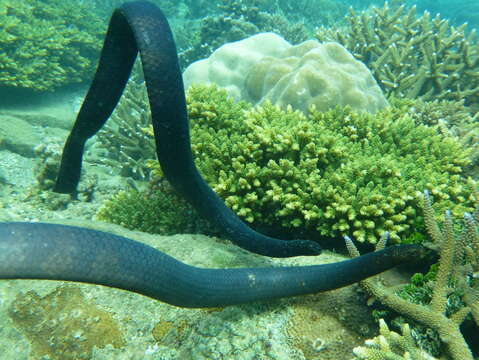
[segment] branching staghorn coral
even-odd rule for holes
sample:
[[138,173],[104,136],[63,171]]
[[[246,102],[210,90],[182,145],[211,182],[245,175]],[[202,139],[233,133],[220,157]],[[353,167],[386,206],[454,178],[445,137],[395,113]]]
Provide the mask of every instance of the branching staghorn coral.
[[[185,28],[188,33],[189,45],[184,44],[181,48],[179,54],[180,65],[183,69],[193,62],[208,57],[215,50],[226,43],[241,40],[257,33],[271,31],[279,34],[292,43],[296,44],[306,40],[310,35],[302,22],[295,23],[289,22],[285,17],[278,13],[272,14],[263,10],[258,6],[257,1],[245,0],[232,1],[226,0],[220,0],[218,3],[218,8],[221,13],[217,15],[208,16],[202,19],[199,28],[198,33],[193,36],[190,33],[190,27]],[[180,35],[183,31],[179,30]]]
[[382,8],[376,7],[357,13],[351,8],[347,20],[350,26],[335,31],[320,29],[316,35],[320,41],[338,41],[368,66],[383,89],[388,95],[413,98],[420,97],[426,100],[436,99],[465,100],[467,105],[479,106],[479,50],[476,34],[472,30],[467,36],[465,32],[466,24],[456,28],[449,25],[448,21],[437,16],[432,19],[428,11],[418,18],[414,6],[407,10],[404,5],[392,10],[386,2]]
[[[196,164],[206,180],[231,209],[247,222],[263,230],[276,229],[284,235],[331,239],[348,233],[363,242],[375,243],[384,231],[389,231],[394,242],[399,241],[400,235],[407,236],[415,232],[416,213],[420,206],[420,188],[427,188],[438,197],[437,209],[452,208],[457,215],[469,209],[461,205],[467,194],[462,169],[468,162],[467,153],[455,139],[441,135],[435,129],[425,126],[417,126],[411,118],[392,108],[374,114],[358,113],[348,109],[337,109],[322,113],[313,110],[309,115],[290,109],[283,110],[266,103],[255,108],[244,102],[235,103],[223,90],[206,86],[194,86],[189,89],[187,99],[191,130],[192,148]],[[153,179],[162,176],[157,162],[152,162]],[[126,215],[122,223],[130,221]]]
[[[445,347],[445,351],[449,359],[456,360],[473,360],[473,355],[461,332],[460,327],[468,315],[471,314],[478,328],[479,326],[479,283],[477,276],[479,269],[479,196],[476,183],[471,182],[472,191],[476,204],[476,209],[473,215],[465,212],[463,230],[459,233],[455,231],[452,217],[450,212],[446,211],[444,223],[441,230],[435,218],[428,192],[425,190],[423,207],[427,231],[433,241],[431,246],[439,251],[439,259],[435,281],[431,284],[432,292],[429,304],[416,304],[404,299],[372,278],[362,281],[361,284],[365,290],[383,304],[410,319],[420,323],[436,331]],[[454,289],[460,289],[463,296],[464,305],[451,314],[446,311],[448,304],[448,297]],[[358,256],[359,253],[352,241],[346,237],[346,244],[351,256]],[[379,242],[376,248],[378,250],[384,247],[386,236],[383,241]],[[373,357],[370,359],[387,359],[387,357]],[[362,353],[368,354],[363,348]]]
[[106,153],[105,157],[101,158],[100,162],[110,166],[115,169],[119,169],[122,176],[128,176],[138,180],[147,180],[149,177],[149,169],[147,166],[147,160],[155,158],[154,136],[147,131],[151,124],[151,118],[147,96],[146,88],[143,79],[141,67],[138,62],[133,71],[132,75],[127,85],[124,93],[118,105],[106,125],[99,133],[97,137],[101,147],[105,149]]
[[102,33],[106,26],[94,12],[89,11],[88,7],[73,0],[46,0],[42,1],[28,0],[21,1],[7,0],[0,0],[0,46],[2,50],[0,57],[0,86],[5,87],[31,89],[37,91],[51,91],[61,86],[83,82],[89,78],[95,69],[95,58],[101,46]]
[[411,330],[408,324],[404,324],[402,328],[402,334],[399,334],[389,329],[386,323],[383,319],[379,319],[379,330],[380,334],[376,337],[365,342],[365,346],[356,347],[352,350],[357,359],[368,360],[437,360],[437,359],[421,349],[417,347],[411,333]]

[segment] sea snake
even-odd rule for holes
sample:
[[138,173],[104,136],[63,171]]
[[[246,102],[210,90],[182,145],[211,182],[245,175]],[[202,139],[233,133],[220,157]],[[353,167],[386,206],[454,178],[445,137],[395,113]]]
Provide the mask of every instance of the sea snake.
[[[416,260],[422,257],[424,249],[416,245],[393,246],[386,249],[334,264],[298,267],[211,269],[192,267],[148,246],[130,239],[99,231],[65,225],[38,223],[9,222],[0,224],[0,279],[47,279],[86,282],[133,291],[174,305],[186,307],[212,307],[312,293],[334,289],[359,281],[403,263]],[[113,12],[105,40],[96,74],[65,145],[55,191],[74,194],[80,177],[82,156],[85,142],[99,130],[111,114],[119,99],[127,81],[135,58],[140,53],[151,109],[158,158],[165,175],[175,189],[183,196],[204,216],[213,222],[236,244],[248,250],[264,255],[280,257],[318,254],[321,248],[314,242],[302,240],[286,241],[267,237],[252,230],[227,208],[201,177],[194,164],[191,150],[183,85],[174,41],[167,21],[159,8],[149,2],[127,2]]]
[[138,52],[140,53],[150,106],[155,139],[157,156],[164,174],[175,190],[182,196],[205,218],[214,224],[221,231],[223,236],[246,250],[263,255],[274,257],[285,257],[303,255],[318,255],[322,249],[316,242],[304,240],[285,241],[269,237],[252,230],[233,211],[229,209],[204,180],[194,164],[191,148],[184,87],[175,44],[168,22],[159,8],[149,2],[131,2],[123,5],[113,13],[102,50],[97,71],[64,148],[58,177],[54,191],[65,193],[74,193],[80,177],[83,150],[85,142],[103,126],[117,104],[126,84]]
[[183,263],[158,250],[134,240],[104,232],[84,228],[58,224],[12,222],[0,224],[0,279],[46,279],[75,281],[98,284],[139,293],[170,304],[183,307],[220,307],[248,302],[314,293],[334,289],[351,284],[405,262],[419,259],[423,253],[423,248],[416,245],[393,246],[345,261],[321,265],[288,267],[215,269],[193,267]]

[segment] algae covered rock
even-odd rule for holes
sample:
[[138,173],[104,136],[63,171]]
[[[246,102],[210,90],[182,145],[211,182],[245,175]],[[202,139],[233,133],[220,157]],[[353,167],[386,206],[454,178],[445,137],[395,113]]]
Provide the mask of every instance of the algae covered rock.
[[0,30],[0,46],[2,50],[0,57],[0,87],[31,89],[37,91],[50,91],[61,86],[83,82],[89,78],[95,69],[96,59],[101,43],[102,33],[106,25],[89,7],[72,0],[47,0],[43,1],[27,0],[22,1],[0,0],[0,22],[3,26]]
[[283,108],[290,105],[295,109],[305,112],[313,105],[319,110],[327,110],[338,105],[343,106],[350,105],[353,109],[368,111],[372,113],[388,106],[387,101],[372,75],[365,65],[356,59],[342,46],[337,43],[329,43],[321,44],[313,39],[294,46],[275,33],[262,33],[243,40],[223,45],[208,58],[194,63],[187,68],[184,73],[185,86],[195,83],[207,84],[214,83],[226,89],[231,96],[257,104],[263,103],[267,100]]
[[80,288],[73,286],[63,286],[42,297],[32,290],[18,294],[8,311],[8,315],[15,326],[26,338],[30,339],[31,353],[36,357],[45,357],[53,360],[76,359],[91,359],[93,348],[104,348],[109,344],[117,349],[125,346],[125,342],[118,322],[113,319],[112,314],[88,302]]

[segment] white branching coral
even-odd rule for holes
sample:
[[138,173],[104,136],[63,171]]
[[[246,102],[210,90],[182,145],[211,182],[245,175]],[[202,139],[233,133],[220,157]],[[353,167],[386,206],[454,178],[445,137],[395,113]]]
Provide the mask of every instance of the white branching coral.
[[358,359],[371,360],[435,360],[437,359],[417,347],[413,338],[408,324],[404,324],[402,330],[402,335],[390,330],[384,320],[380,318],[379,327],[380,335],[372,339],[366,340],[365,345],[353,349],[354,354]]

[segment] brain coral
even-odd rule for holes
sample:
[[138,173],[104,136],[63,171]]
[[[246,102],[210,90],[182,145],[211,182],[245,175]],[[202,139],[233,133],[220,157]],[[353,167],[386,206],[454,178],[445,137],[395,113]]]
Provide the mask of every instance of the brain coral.
[[31,0],[16,1],[10,0],[0,0],[0,46],[2,50],[0,56],[0,87],[26,88],[38,91],[53,90],[60,86],[82,82],[93,72],[96,63],[94,59],[97,55],[101,44],[102,31],[106,26],[87,6],[72,0],[45,0],[41,1]]
[[191,64],[184,72],[185,87],[195,83],[214,83],[226,89],[231,96],[257,104],[268,100],[274,104],[283,107],[290,105],[295,109],[306,112],[312,104],[319,110],[327,110],[337,105],[343,106],[350,105],[353,109],[374,112],[384,108],[389,104],[370,72],[364,64],[358,61],[342,46],[336,43],[328,43],[322,44],[313,40],[306,41],[294,47],[275,33],[262,33],[240,41],[223,45],[208,58]]
[[[429,189],[435,198],[435,206],[441,210],[447,208],[461,215],[466,209],[456,204],[467,203],[469,194],[463,168],[469,161],[468,154],[455,138],[442,135],[434,128],[416,124],[413,118],[397,108],[390,107],[375,114],[354,111],[349,108],[337,108],[325,112],[313,111],[308,115],[290,108],[284,110],[267,102],[254,108],[244,102],[236,102],[223,90],[209,86],[191,86],[187,99],[191,130],[192,148],[197,166],[207,181],[230,208],[246,221],[259,229],[275,229],[277,235],[313,238],[338,238],[347,233],[359,240],[374,243],[384,231],[389,231],[393,241],[399,241],[400,236],[408,236],[416,231],[422,189]],[[114,219],[126,225],[132,216],[125,213],[122,219]],[[156,163],[153,174],[161,178],[160,166]],[[144,206],[134,206],[136,212]],[[155,218],[163,216],[160,211]]]

